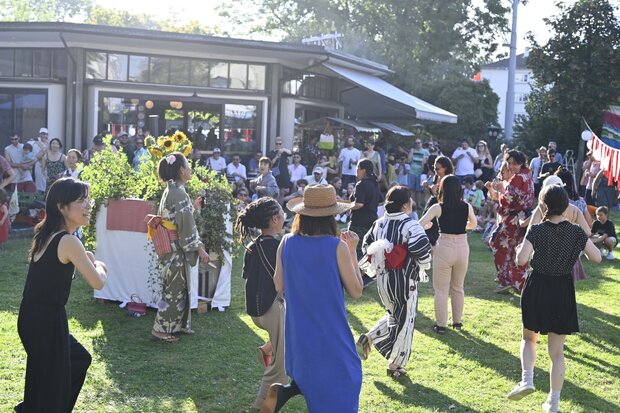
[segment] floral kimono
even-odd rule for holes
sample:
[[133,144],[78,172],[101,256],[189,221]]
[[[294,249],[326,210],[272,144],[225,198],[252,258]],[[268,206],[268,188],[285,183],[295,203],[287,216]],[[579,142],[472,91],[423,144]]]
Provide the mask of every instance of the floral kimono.
[[193,216],[194,208],[182,184],[169,180],[160,202],[158,213],[163,219],[171,221],[177,228],[178,240],[172,242],[172,252],[159,257],[161,267],[162,296],[157,305],[158,309],[153,328],[154,331],[162,333],[176,333],[183,329],[191,329],[190,310],[189,280],[191,266],[196,264],[198,256],[197,251],[202,245],[197,230],[195,221]]
[[509,181],[504,192],[499,195],[499,204],[497,212],[501,219],[501,223],[493,233],[490,245],[492,249],[499,280],[502,286],[512,286],[521,293],[524,285],[524,278],[529,264],[517,266],[515,261],[516,257],[516,248],[524,239],[525,229],[520,227],[518,213],[532,208],[534,201],[534,194],[533,179],[528,169],[524,168]]

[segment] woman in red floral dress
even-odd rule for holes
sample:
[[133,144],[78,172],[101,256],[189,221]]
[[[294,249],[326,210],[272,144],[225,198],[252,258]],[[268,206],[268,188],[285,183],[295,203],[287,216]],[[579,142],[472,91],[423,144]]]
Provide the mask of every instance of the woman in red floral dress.
[[527,167],[526,158],[522,151],[512,150],[505,155],[505,160],[511,177],[497,188],[490,183],[486,184],[492,197],[497,199],[499,203],[497,213],[501,222],[493,234],[490,244],[494,255],[494,260],[500,284],[495,291],[499,293],[506,292],[512,288],[520,293],[524,285],[524,279],[527,269],[527,265],[517,266],[515,260],[517,247],[523,240],[526,230],[519,225],[519,214],[533,207],[534,199],[534,189],[532,175]]

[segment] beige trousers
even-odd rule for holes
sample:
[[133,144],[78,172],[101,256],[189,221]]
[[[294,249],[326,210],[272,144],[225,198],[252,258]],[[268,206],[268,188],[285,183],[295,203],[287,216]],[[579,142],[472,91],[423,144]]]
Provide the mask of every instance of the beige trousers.
[[447,327],[448,314],[447,303],[449,293],[451,297],[452,317],[453,323],[461,323],[464,303],[464,280],[467,272],[469,255],[469,248],[466,234],[457,235],[445,234],[441,233],[433,252],[433,274],[434,302],[436,325],[443,327]]
[[271,384],[276,383],[288,384],[289,379],[285,372],[284,353],[284,325],[285,305],[277,298],[268,311],[260,317],[252,317],[254,324],[258,327],[268,332],[272,347],[271,363],[266,368],[264,372],[258,395],[254,404],[254,408],[259,409],[267,395],[268,390]]

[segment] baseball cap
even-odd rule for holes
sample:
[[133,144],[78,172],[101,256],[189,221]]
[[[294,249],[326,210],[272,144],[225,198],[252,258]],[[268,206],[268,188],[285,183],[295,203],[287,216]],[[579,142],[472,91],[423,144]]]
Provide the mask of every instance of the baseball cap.
[[214,148],[213,151],[215,153],[219,153],[221,152],[220,148]]
[[44,133],[49,134],[48,129],[44,127],[42,127],[41,129],[40,127],[39,134]]
[[93,144],[96,145],[102,145],[103,143],[103,139],[100,135],[96,135],[93,139]]
[[554,185],[558,185],[563,187],[565,186],[561,178],[555,175],[551,175],[545,179],[543,183],[543,187]]
[[318,173],[322,174],[323,173],[323,169],[319,166],[318,166],[313,169],[313,173]]

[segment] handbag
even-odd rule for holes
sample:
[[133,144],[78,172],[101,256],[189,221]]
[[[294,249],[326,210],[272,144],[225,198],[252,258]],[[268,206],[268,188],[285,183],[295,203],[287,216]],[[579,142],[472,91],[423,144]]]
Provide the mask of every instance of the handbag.
[[17,214],[19,214],[20,210],[18,196],[17,188],[17,184],[15,184],[15,188],[10,198],[8,212],[9,212],[10,222],[13,222]]
[[152,241],[155,251],[158,256],[162,256],[170,253],[173,251],[172,242],[178,240],[178,234],[176,230],[176,226],[170,221],[164,219],[158,215],[147,214],[144,221],[147,223],[147,238]]
[[137,294],[131,294],[131,301],[127,303],[126,307],[128,314],[133,315],[145,315],[147,306]]

